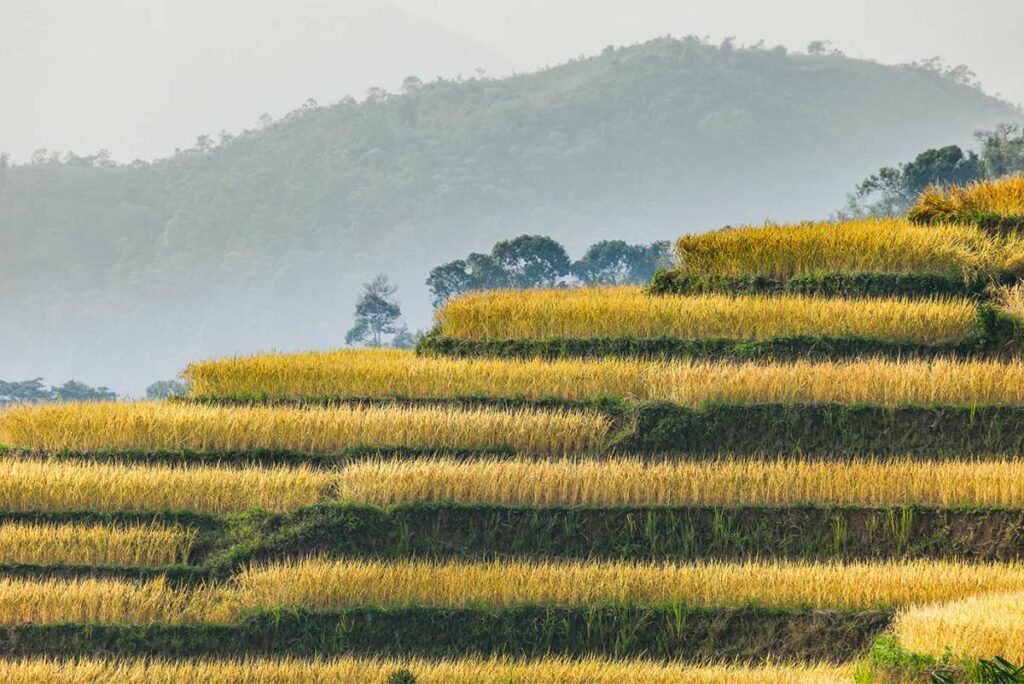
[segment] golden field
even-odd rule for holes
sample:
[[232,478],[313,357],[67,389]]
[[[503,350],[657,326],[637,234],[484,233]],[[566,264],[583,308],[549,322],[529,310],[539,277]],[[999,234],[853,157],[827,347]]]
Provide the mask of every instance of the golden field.
[[0,444],[19,449],[47,452],[134,451],[183,451],[210,452],[285,449],[299,452],[328,453],[359,445],[482,449],[508,446],[530,454],[586,453],[599,449],[608,433],[608,419],[597,414],[576,411],[502,410],[488,409],[377,407],[293,408],[207,406],[148,402],[83,402],[16,406],[0,411]]
[[197,532],[185,528],[158,524],[140,525],[113,525],[0,523],[0,564],[61,564],[111,566],[161,566],[186,562]]
[[[700,562],[691,564],[611,562],[535,562],[513,561],[469,562],[393,561],[310,559],[249,567],[226,584],[174,589],[162,579],[142,581],[111,579],[0,579],[0,624],[91,622],[129,624],[231,622],[248,609],[259,607],[304,608],[327,611],[356,606],[493,607],[524,605],[590,606],[613,605],[654,606],[677,605],[729,606],[752,604],[780,607],[802,606],[825,609],[903,608],[1024,592],[1024,563],[975,564],[935,561],[855,562]],[[899,636],[912,644],[909,618],[901,618]]]
[[[450,501],[538,506],[557,505],[786,505],[806,503],[893,506],[907,505],[1024,507],[1024,461],[1015,458],[945,461],[914,460],[909,458],[837,460],[723,458],[712,461],[658,461],[624,456],[603,460],[567,459],[550,461],[490,459],[468,462],[442,457],[404,462],[384,459],[351,464],[332,472],[305,467],[240,467],[129,465],[7,458],[0,460],[0,509],[11,511],[55,511],[182,510],[226,514],[253,509],[286,512],[331,499],[380,506],[417,501]],[[57,562],[55,554],[78,558],[110,556],[109,565],[144,555],[142,549],[152,546],[152,554],[185,555],[190,533],[169,528],[165,539],[159,529],[46,526],[0,526],[0,562]],[[181,545],[170,543],[183,534]]]
[[867,359],[833,362],[796,361],[791,363],[690,361],[644,362],[626,359],[533,360],[420,357],[411,352],[395,350],[340,350],[297,354],[269,354],[196,363],[186,371],[194,398],[257,396],[267,398],[312,397],[410,397],[453,398],[466,396],[583,399],[609,395],[638,400],[665,400],[696,406],[711,402],[762,403],[867,403],[893,405],[938,403],[964,405],[1024,403],[1024,363],[977,360],[911,360]]
[[0,624],[12,625],[34,623],[94,622],[127,624],[174,623],[192,623],[206,620],[223,621],[233,618],[234,610],[221,590],[199,588],[191,591],[170,587],[162,578],[143,582],[113,579],[0,579]]
[[467,340],[578,338],[611,337],[760,340],[802,335],[867,337],[885,341],[907,341],[937,343],[961,341],[974,333],[978,321],[976,305],[965,299],[919,299],[887,298],[844,299],[795,295],[648,295],[639,287],[619,286],[565,289],[503,290],[469,293],[448,301],[435,315],[442,335]]
[[487,503],[531,506],[614,505],[795,505],[800,504],[882,506],[916,505],[1024,508],[1024,460],[1010,459],[995,461],[917,461],[907,458],[882,460],[860,459],[849,461],[786,459],[765,460],[659,461],[636,459],[536,461],[522,460],[490,460],[471,462],[443,458],[411,462],[379,461],[354,464],[338,472],[335,490],[340,501],[387,506],[398,503],[427,502]]
[[776,663],[754,666],[735,664],[694,665],[633,660],[545,658],[538,660],[469,657],[451,660],[369,658],[344,658],[302,660],[289,658],[273,659],[174,661],[143,659],[86,659],[65,661],[42,659],[0,661],[0,680],[15,684],[87,684],[110,681],[133,684],[291,684],[298,682],[325,684],[341,682],[383,684],[395,670],[406,669],[413,673],[418,684],[760,684],[767,681],[776,684],[831,684],[850,680],[850,667],[820,664],[791,665]]
[[0,511],[51,511],[74,510],[108,511],[131,510],[187,510],[223,514],[255,508],[283,512],[318,502],[326,495],[332,483],[331,474],[302,466],[287,468],[140,465],[111,464],[7,457],[0,459]]
[[923,561],[839,563],[769,562],[668,564],[617,562],[521,562],[337,561],[314,559],[251,567],[235,578],[235,595],[240,606],[278,606],[328,610],[361,605],[394,606],[412,605],[458,607],[532,604],[570,606],[621,604],[644,605],[688,604],[713,606],[752,603],[771,606],[802,605],[825,608],[895,607],[938,602],[991,593],[1024,592],[1024,563],[974,564],[955,562]]
[[912,652],[940,657],[948,650],[955,656],[961,658],[990,658],[1001,656],[1015,663],[1024,662],[1024,592],[969,597],[940,604],[911,607],[899,612],[893,625],[893,631],[902,646]]
[[1024,216],[1024,175],[1016,175],[998,180],[977,182],[963,187],[954,186],[946,190],[936,187],[930,187],[921,195],[915,205],[910,209],[909,216],[916,219],[929,221],[957,219],[966,214],[990,213],[1005,216]]
[[954,225],[921,226],[906,219],[870,218],[840,222],[810,222],[793,225],[767,224],[763,226],[746,226],[681,237],[675,242],[680,271],[687,274],[758,275],[784,280],[796,276],[837,272],[928,273],[968,279],[987,276],[1005,270],[1021,271],[1024,266],[1024,241],[1017,238],[995,238],[972,226]]

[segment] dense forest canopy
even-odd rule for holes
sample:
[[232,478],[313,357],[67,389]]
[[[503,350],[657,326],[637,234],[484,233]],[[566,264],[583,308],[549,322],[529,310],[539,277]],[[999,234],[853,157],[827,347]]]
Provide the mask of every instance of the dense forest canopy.
[[1018,109],[984,94],[959,71],[923,65],[888,66],[815,49],[812,54],[787,54],[784,50],[711,45],[688,38],[656,40],[513,78],[432,81],[409,78],[398,95],[374,89],[362,102],[347,98],[327,107],[310,102],[282,119],[234,136],[200,137],[193,148],[159,161],[115,165],[105,157],[40,152],[28,163],[0,167],[0,321],[0,377],[78,378],[138,394],[152,380],[171,376],[190,359],[258,350],[340,346],[361,285],[378,273],[388,273],[411,329],[429,327],[432,296],[424,283],[431,269],[522,233],[552,236],[578,260],[587,246],[603,240],[649,243],[730,223],[827,217],[856,183],[881,165],[899,162],[928,147],[968,142],[974,130],[1021,119]]

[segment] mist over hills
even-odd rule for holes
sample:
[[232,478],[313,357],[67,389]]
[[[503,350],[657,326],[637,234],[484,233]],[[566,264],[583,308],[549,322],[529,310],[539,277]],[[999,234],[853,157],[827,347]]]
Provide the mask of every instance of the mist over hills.
[[0,182],[0,308],[0,378],[78,379],[136,394],[152,380],[173,376],[190,359],[260,350],[341,346],[359,285],[380,271],[390,274],[411,327],[428,327],[431,313],[424,280],[431,267],[474,251],[488,251],[496,240],[526,232],[549,235],[563,242],[575,256],[596,240],[614,238],[646,242],[739,222],[827,217],[856,182],[880,166],[903,160],[930,146],[969,142],[974,130],[1021,119],[1019,110],[951,77],[922,67],[884,65],[834,54],[811,55],[707,45],[695,39],[659,39],[532,73],[499,79],[407,81],[402,94],[373,93],[365,100],[301,108],[275,122],[150,163],[116,165],[99,158],[42,159],[8,168]]

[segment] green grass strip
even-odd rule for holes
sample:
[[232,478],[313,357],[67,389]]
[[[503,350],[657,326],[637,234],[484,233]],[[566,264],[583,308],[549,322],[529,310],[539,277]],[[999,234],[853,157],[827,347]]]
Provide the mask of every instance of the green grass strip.
[[651,294],[662,295],[730,294],[735,295],[774,294],[792,294],[829,297],[894,297],[917,298],[942,297],[971,297],[987,299],[986,289],[992,284],[1004,284],[1017,281],[1013,273],[1002,274],[993,279],[966,280],[941,274],[913,273],[840,272],[802,275],[783,280],[757,275],[686,274],[676,270],[660,270],[654,276],[648,290]]
[[99,624],[28,625],[0,628],[0,657],[52,656],[69,657],[90,655],[188,657],[263,655],[296,656],[351,654],[448,658],[474,654],[521,657],[597,655],[697,661],[707,660],[794,659],[842,663],[864,650],[891,621],[890,610],[838,611],[755,607],[707,608],[678,606],[645,608],[622,606],[571,608],[527,606],[497,609],[383,608],[363,607],[330,614],[282,610],[257,610],[236,625],[161,625],[134,626]]

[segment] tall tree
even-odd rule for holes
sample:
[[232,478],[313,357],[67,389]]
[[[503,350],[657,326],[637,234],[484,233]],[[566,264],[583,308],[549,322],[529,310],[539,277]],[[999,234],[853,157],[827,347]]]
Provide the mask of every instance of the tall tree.
[[57,401],[94,401],[113,400],[117,399],[117,394],[106,387],[102,386],[94,388],[86,384],[74,380],[70,380],[58,387],[51,387],[53,399]]
[[951,145],[941,148],[929,149],[917,155],[914,160],[894,167],[884,167],[860,183],[854,193],[849,196],[846,210],[840,213],[841,217],[900,215],[906,212],[925,188],[934,185],[965,184],[983,177],[983,168],[980,157],[974,151],[964,152],[959,146]]
[[583,283],[596,285],[605,284],[640,284],[650,281],[656,269],[668,263],[668,241],[660,241],[647,245],[632,245],[620,240],[598,242],[591,246],[578,261],[573,264],[573,272]]
[[383,347],[385,336],[392,336],[397,334],[405,327],[400,323],[401,315],[400,305],[393,299],[397,288],[389,283],[386,274],[379,274],[371,281],[365,284],[355,306],[355,323],[345,336],[346,344],[365,344],[372,347]]
[[20,403],[36,403],[50,400],[52,396],[51,392],[43,385],[42,378],[35,378],[30,380],[18,381],[6,381],[0,380],[0,405],[6,405]]
[[524,288],[556,285],[559,279],[569,274],[571,262],[563,246],[552,238],[538,235],[523,235],[514,239],[501,241],[495,244],[491,255],[495,263],[501,267],[507,275],[511,286]]
[[1008,125],[1004,124],[991,131],[979,131],[975,136],[981,143],[981,149],[980,154],[985,177],[992,179],[1011,174],[1024,173],[1024,131],[1018,125]]
[[146,389],[146,398],[155,400],[160,399],[166,399],[178,396],[185,396],[188,392],[188,388],[185,382],[177,380],[165,380],[152,383]]

